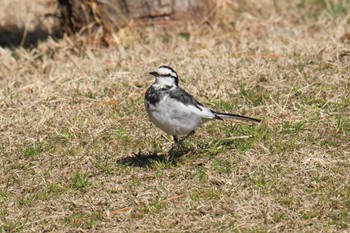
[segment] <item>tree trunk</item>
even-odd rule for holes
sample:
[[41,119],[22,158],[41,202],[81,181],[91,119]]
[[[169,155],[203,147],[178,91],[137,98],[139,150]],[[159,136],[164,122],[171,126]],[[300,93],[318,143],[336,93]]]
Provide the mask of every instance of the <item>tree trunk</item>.
[[136,24],[146,24],[150,25],[159,23],[166,24],[173,22],[183,22],[199,20],[203,19],[208,16],[215,6],[215,0],[57,0],[60,8],[62,18],[61,21],[62,29],[66,32],[70,33],[85,32],[89,32],[97,25],[103,27],[105,31],[110,32],[113,30],[117,30],[131,21]]

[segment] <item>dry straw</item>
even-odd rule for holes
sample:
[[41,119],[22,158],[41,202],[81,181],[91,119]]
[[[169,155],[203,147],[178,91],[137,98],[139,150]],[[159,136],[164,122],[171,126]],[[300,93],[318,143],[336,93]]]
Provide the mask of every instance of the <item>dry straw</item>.
[[[344,37],[349,31],[349,2],[343,1],[221,1],[220,10],[211,20],[198,25],[188,25],[171,32],[160,32],[147,28],[143,29],[125,28],[114,34],[115,44],[108,48],[86,43],[87,38],[78,36],[40,42],[35,49],[0,48],[0,230],[6,232],[70,231],[93,232],[178,232],[182,231],[215,232],[225,231],[314,232],[349,231],[349,171],[350,157],[349,92],[349,42]],[[192,149],[174,164],[162,160],[172,143],[147,120],[143,105],[143,96],[146,89],[154,80],[146,74],[161,65],[169,65],[178,71],[180,84],[206,105],[216,110],[239,113],[263,118],[264,123],[256,127],[218,122],[204,125],[186,145]]]

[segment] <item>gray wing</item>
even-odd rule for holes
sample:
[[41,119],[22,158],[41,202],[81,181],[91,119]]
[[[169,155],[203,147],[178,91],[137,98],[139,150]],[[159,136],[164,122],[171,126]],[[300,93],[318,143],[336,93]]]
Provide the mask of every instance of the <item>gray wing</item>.
[[169,93],[170,98],[176,99],[177,100],[181,102],[186,105],[190,105],[194,106],[200,110],[202,110],[203,105],[200,103],[192,96],[184,90],[181,88],[179,87],[174,90],[171,90]]
[[187,106],[189,106],[189,109],[192,109],[192,112],[196,114],[202,118],[203,119],[221,119],[215,115],[212,110],[209,109],[205,107],[200,103],[193,97],[191,95],[181,88],[176,88],[178,89],[172,90],[169,93],[170,98],[176,99],[177,100]]

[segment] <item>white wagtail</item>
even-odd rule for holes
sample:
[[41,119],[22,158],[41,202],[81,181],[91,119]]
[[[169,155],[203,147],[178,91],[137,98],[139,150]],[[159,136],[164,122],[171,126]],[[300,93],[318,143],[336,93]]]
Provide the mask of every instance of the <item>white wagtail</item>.
[[[217,120],[234,119],[248,121],[259,123],[262,120],[240,115],[216,112],[205,107],[183,89],[178,86],[178,77],[176,72],[171,67],[165,66],[160,66],[156,71],[148,73],[155,76],[155,81],[147,90],[145,94],[144,103],[150,120],[159,128],[169,135],[173,136],[174,142],[174,146],[173,148],[180,144],[187,138],[192,135],[199,126],[210,120],[219,119]],[[186,136],[180,140],[178,136]]]

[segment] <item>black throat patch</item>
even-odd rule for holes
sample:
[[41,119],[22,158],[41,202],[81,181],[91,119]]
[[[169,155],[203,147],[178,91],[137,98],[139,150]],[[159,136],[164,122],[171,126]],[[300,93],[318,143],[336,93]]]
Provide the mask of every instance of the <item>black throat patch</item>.
[[169,91],[173,86],[167,85],[163,87],[159,88],[154,87],[154,85],[151,85],[147,90],[145,96],[145,98],[149,103],[153,105],[157,105],[164,96],[164,95],[168,93]]

